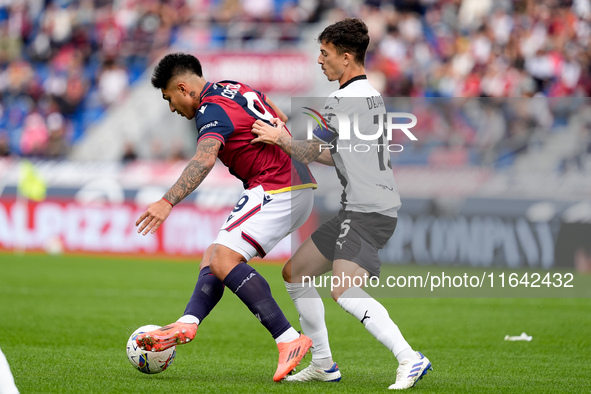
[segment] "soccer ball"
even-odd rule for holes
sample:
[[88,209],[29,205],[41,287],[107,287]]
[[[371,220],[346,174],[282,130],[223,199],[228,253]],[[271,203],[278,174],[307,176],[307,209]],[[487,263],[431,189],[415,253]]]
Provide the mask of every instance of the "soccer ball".
[[126,349],[128,359],[133,366],[141,372],[148,374],[154,374],[162,372],[172,364],[176,355],[176,348],[175,346],[160,352],[156,352],[146,351],[139,348],[135,340],[139,334],[157,329],[161,327],[156,325],[146,325],[139,328],[133,332],[128,340]]

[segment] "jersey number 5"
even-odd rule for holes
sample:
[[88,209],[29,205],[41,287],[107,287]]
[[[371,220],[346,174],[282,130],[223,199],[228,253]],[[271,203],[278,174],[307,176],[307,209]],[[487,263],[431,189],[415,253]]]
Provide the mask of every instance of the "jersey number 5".
[[346,236],[348,233],[350,229],[350,225],[349,224],[351,221],[351,219],[345,219],[341,224],[341,228],[342,232],[340,233],[338,238],[342,238]]

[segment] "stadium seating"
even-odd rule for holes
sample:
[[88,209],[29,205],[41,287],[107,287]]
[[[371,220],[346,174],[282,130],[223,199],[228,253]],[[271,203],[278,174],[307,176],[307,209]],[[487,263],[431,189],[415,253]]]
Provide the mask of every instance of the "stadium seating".
[[[264,3],[249,1],[238,3],[169,1],[157,2],[97,1],[88,2],[68,1],[38,5],[17,2],[0,5],[0,30],[4,31],[0,44],[0,138],[7,147],[1,154],[55,159],[80,156],[78,145],[88,144],[89,130],[97,129],[106,134],[107,119],[148,79],[141,77],[162,53],[172,50],[185,50],[200,54],[217,53],[248,53],[272,55],[297,51],[308,54],[312,66],[316,59],[314,38],[324,25],[347,16],[360,16],[368,23],[372,40],[367,59],[367,70],[371,80],[385,96],[462,97],[588,97],[591,89],[590,61],[585,49],[589,38],[591,9],[587,0],[574,2],[476,1],[379,1],[336,3],[335,8],[327,8],[325,2],[306,2],[279,0]],[[539,141],[539,133],[516,145],[509,129],[504,130],[497,144],[484,156],[477,142],[483,138],[481,130],[472,126],[473,135],[459,144],[467,149],[466,162],[504,167],[530,160],[515,160],[517,156],[534,155],[526,147],[540,144],[558,149],[554,141]],[[414,152],[414,156],[401,158],[399,164],[425,165],[458,159],[457,153],[445,152],[449,136],[433,135],[427,137],[433,147]],[[44,118],[40,148],[33,151],[22,150],[25,120],[35,112]],[[565,149],[556,155],[548,155],[554,168],[563,167],[583,152]],[[331,89],[317,79],[301,95],[326,95]],[[47,127],[48,118],[55,111],[63,116],[64,128],[59,134]],[[142,159],[162,158],[162,151],[138,148]],[[54,139],[69,148],[59,151],[48,149],[45,141]],[[272,92],[279,102],[289,105],[289,92]],[[143,132],[157,143],[158,128]],[[119,145],[126,145],[128,138],[119,136]],[[554,116],[557,122],[569,117]],[[560,133],[555,126],[551,133]]]

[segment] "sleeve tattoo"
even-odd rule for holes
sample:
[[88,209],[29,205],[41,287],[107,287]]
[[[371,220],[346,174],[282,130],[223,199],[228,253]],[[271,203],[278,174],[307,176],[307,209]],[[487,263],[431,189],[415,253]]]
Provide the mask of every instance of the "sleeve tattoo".
[[163,197],[175,205],[180,202],[199,186],[209,173],[214,166],[221,144],[219,140],[211,138],[206,138],[198,144],[196,153],[190,161],[177,181]]
[[294,160],[307,164],[311,163],[319,157],[322,152],[320,148],[320,142],[318,139],[306,140],[294,140],[287,134],[281,134],[277,142],[277,145]]

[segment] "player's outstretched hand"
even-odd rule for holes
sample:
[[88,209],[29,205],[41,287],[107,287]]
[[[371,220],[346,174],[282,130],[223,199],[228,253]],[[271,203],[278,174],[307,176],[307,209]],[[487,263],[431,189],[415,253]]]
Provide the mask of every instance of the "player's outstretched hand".
[[269,144],[276,145],[279,139],[282,134],[284,129],[285,123],[278,118],[273,118],[269,121],[275,126],[272,126],[258,119],[252,126],[252,133],[258,136],[249,143],[253,144],[256,143],[261,142]]
[[153,234],[160,226],[169,215],[172,209],[171,205],[163,199],[162,199],[149,205],[147,210],[142,214],[136,222],[136,226],[140,226],[138,232],[145,236],[149,232]]

